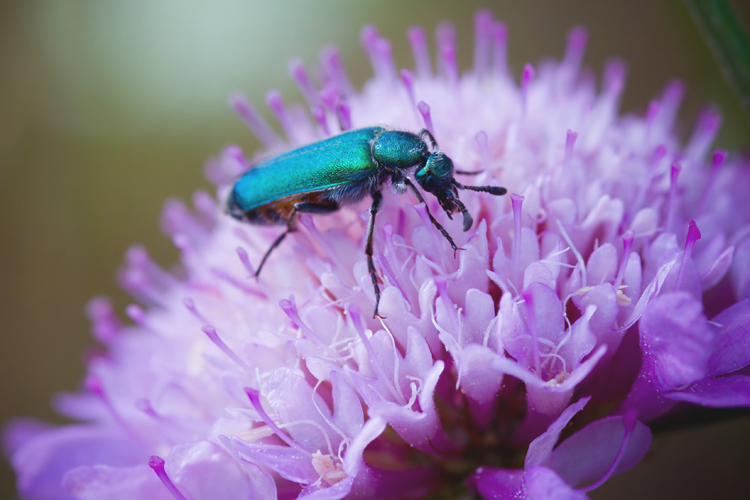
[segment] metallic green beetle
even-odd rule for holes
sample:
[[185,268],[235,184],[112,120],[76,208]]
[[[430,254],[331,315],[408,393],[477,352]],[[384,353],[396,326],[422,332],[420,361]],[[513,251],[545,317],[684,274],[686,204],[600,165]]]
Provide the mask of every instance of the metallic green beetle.
[[[450,219],[457,210],[463,214],[463,230],[468,231],[474,221],[458,197],[458,189],[486,192],[498,196],[507,193],[506,188],[494,186],[464,186],[454,179],[455,170],[452,160],[438,149],[436,141],[430,132],[424,128],[418,134],[379,127],[368,127],[347,132],[285,153],[257,164],[237,180],[227,201],[227,212],[235,218],[254,224],[284,224],[288,228],[275,240],[263,257],[255,274],[256,278],[270,254],[281,242],[287,234],[296,230],[296,215],[302,213],[320,214],[334,212],[344,205],[356,203],[367,195],[371,196],[370,218],[365,252],[375,295],[374,316],[379,316],[380,289],[373,261],[373,235],[376,215],[381,205],[383,187],[389,181],[398,193],[404,193],[408,187],[420,202],[425,202],[423,196],[406,174],[409,168],[416,167],[414,177],[421,188],[435,196]],[[434,218],[428,209],[430,220],[451,245],[455,252],[458,248],[449,234]],[[433,151],[429,150],[425,137],[430,141]]]

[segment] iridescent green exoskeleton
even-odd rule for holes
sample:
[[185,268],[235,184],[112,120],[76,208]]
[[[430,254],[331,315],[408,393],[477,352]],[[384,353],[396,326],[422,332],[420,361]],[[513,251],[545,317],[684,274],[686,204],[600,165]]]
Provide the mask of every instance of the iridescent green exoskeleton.
[[[237,180],[227,201],[227,212],[235,218],[254,224],[284,224],[288,227],[273,243],[263,257],[255,274],[256,278],[270,254],[290,232],[295,231],[296,215],[302,213],[320,214],[334,212],[344,205],[357,202],[369,194],[372,200],[365,253],[375,294],[374,316],[378,316],[380,290],[373,260],[373,236],[376,215],[381,205],[383,186],[389,181],[400,194],[408,187],[420,202],[425,202],[423,196],[406,174],[409,169],[416,167],[414,176],[419,186],[436,197],[450,219],[454,212],[462,212],[464,232],[472,226],[473,220],[458,196],[458,188],[500,195],[507,193],[505,188],[493,186],[465,186],[455,180],[453,162],[446,154],[438,150],[436,141],[430,132],[424,129],[417,134],[378,127],[368,127],[347,132],[285,153],[257,164]],[[456,251],[457,247],[450,235],[434,218],[428,209],[430,220]],[[432,152],[425,141],[425,136],[431,142]]]

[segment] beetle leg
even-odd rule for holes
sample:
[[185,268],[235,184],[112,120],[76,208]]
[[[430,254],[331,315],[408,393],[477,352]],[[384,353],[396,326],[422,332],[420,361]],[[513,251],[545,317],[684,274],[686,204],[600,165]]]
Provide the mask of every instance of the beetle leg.
[[450,235],[436,219],[432,215],[423,197],[414,184],[410,180],[410,179],[404,176],[404,181],[410,188],[414,193],[420,203],[425,203],[425,208],[430,219],[433,224],[441,233],[447,240],[450,244],[454,252],[454,259],[456,256],[457,252],[459,249]]
[[374,289],[375,299],[375,305],[373,318],[378,317],[383,318],[379,315],[378,310],[380,299],[380,289],[378,283],[378,278],[375,269],[373,259],[373,239],[376,215],[381,207],[382,195],[380,191],[373,191],[371,194],[373,201],[370,210],[370,219],[368,225],[368,233],[366,247],[365,251],[367,258],[368,269]]
[[265,253],[255,274],[254,277],[258,277],[261,270],[267,259],[275,248],[282,242],[289,233],[296,231],[295,218],[297,213],[301,213],[322,214],[334,212],[340,208],[336,202],[332,202],[327,204],[308,202],[301,202],[295,204],[287,221],[287,229],[276,239]]
[[[266,252],[263,257],[254,275],[255,278],[258,278],[259,274],[271,252],[280,244],[289,233],[296,230],[293,225],[291,217],[287,224],[287,229],[274,241],[270,247]],[[292,213],[292,218],[294,215],[294,210]]]
[[338,203],[334,202],[326,203],[301,202],[294,205],[294,212],[301,213],[320,214],[324,214],[331,213],[338,210],[340,208]]
[[437,150],[438,148],[437,142],[432,134],[429,130],[425,128],[419,131],[418,135],[423,141],[425,135],[429,138],[434,150]]

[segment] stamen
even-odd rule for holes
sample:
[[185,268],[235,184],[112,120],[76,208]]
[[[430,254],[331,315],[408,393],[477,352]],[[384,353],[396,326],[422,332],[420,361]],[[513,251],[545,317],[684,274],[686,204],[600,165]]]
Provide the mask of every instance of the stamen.
[[671,231],[672,229],[676,209],[676,205],[678,201],[678,179],[682,168],[680,164],[676,162],[671,164],[670,175],[670,185],[668,197],[668,210],[665,225],[666,231]]
[[408,97],[411,104],[412,109],[417,113],[418,111],[416,103],[415,95],[414,90],[414,74],[407,69],[401,69],[400,72],[401,80],[405,87],[407,92]]
[[394,80],[396,74],[394,61],[393,60],[391,46],[389,41],[380,37],[376,27],[369,25],[363,28],[361,34],[361,42],[364,50],[370,59],[375,78],[381,78],[389,80]]
[[727,156],[727,151],[716,149],[712,155],[712,167],[700,205],[699,212],[703,212],[708,201],[712,189],[718,176],[720,170]]
[[679,80],[672,80],[667,85],[661,99],[661,113],[658,121],[660,126],[664,128],[664,132],[669,132],[671,128],[683,97],[685,93],[685,86],[683,82]]
[[92,333],[95,339],[105,344],[109,343],[115,339],[122,325],[119,320],[109,299],[102,297],[91,299],[86,308],[87,315],[92,323]]
[[166,488],[176,500],[188,500],[177,488],[168,476],[165,470],[165,461],[159,457],[155,455],[150,457],[148,464],[154,471]]
[[259,391],[249,388],[245,388],[245,391],[249,398],[253,407],[267,426],[283,441],[289,446],[294,448],[302,452],[307,455],[311,454],[279,428],[263,408],[259,399],[260,395]]
[[457,62],[455,45],[445,43],[447,44],[440,46],[439,52],[442,61],[445,74],[448,81],[453,85],[457,85],[459,81],[459,72]]
[[696,126],[685,150],[685,156],[695,162],[700,162],[708,151],[715,138],[721,123],[721,116],[715,108],[707,107],[700,114]]
[[192,298],[186,296],[183,300],[183,304],[190,313],[200,322],[205,324],[210,322],[201,314],[200,314]]
[[318,96],[320,100],[325,106],[325,107],[334,112],[336,111],[336,107],[341,99],[341,95],[339,90],[330,82],[322,87],[318,92]]
[[435,132],[431,117],[429,105],[424,102],[425,101],[421,101],[417,104],[417,108],[423,119],[425,128],[435,137]]
[[337,114],[339,118],[340,124],[342,131],[347,131],[352,129],[351,112],[350,108],[346,102],[341,101],[337,105]]
[[311,112],[313,116],[317,122],[320,126],[325,136],[327,137],[331,135],[331,132],[327,122],[325,108],[321,105],[316,105],[311,108]]
[[690,259],[696,241],[701,238],[701,234],[694,220],[689,221],[689,227],[684,250],[677,278],[675,282],[674,291],[676,292],[680,290],[686,273],[688,263]]
[[667,151],[666,147],[663,145],[659,145],[655,150],[653,154],[649,168],[652,170],[656,168],[661,161],[666,155]]
[[624,431],[621,444],[615,459],[612,464],[601,478],[593,483],[577,489],[579,491],[586,493],[597,488],[606,482],[615,472],[624,456],[628,444],[638,422],[637,419],[637,413],[633,410],[629,410],[622,415],[622,420],[624,427]]
[[448,74],[444,65],[445,62],[442,58],[442,51],[445,46],[449,46],[454,48],[453,52],[455,55],[456,37],[455,27],[450,22],[443,22],[436,27],[435,36],[438,55],[438,73],[447,76]]
[[283,141],[270,126],[268,123],[251,103],[247,100],[245,96],[239,93],[232,93],[229,98],[229,104],[245,123],[251,131],[269,150],[279,146]]
[[316,106],[319,102],[317,92],[303,63],[300,60],[296,59],[290,62],[289,67],[289,72],[291,77],[297,85],[301,93],[307,102],[309,106]]
[[236,251],[243,265],[250,275],[251,276],[256,276],[256,271],[250,262],[249,257],[246,251],[241,247],[236,247]]
[[375,45],[379,37],[379,35],[376,27],[372,25],[367,25],[362,28],[360,35],[360,42],[371,63],[372,70],[376,77],[379,76],[380,69],[378,66],[378,62],[375,50]]
[[530,64],[526,64],[522,73],[521,86],[522,113],[525,118],[527,108],[528,94],[529,87],[530,83],[534,76],[535,72],[534,68]]
[[425,33],[422,27],[415,26],[408,29],[407,33],[407,37],[411,46],[413,54],[417,76],[422,79],[426,79],[432,77],[432,70],[428,45]]
[[193,196],[193,204],[197,211],[202,215],[213,222],[218,218],[219,207],[214,198],[204,190],[197,190]]
[[278,90],[273,89],[266,93],[266,101],[268,106],[272,110],[288,139],[293,139],[293,129],[291,125],[288,113],[281,94]]
[[604,74],[604,81],[603,86],[607,94],[611,97],[618,98],[622,92],[627,72],[627,65],[621,59],[615,59],[608,62],[605,67]]
[[620,286],[623,282],[624,276],[629,259],[632,252],[632,248],[634,239],[634,233],[632,230],[628,230],[622,235],[623,245],[623,252],[620,266],[616,279],[615,277],[614,286],[615,290],[619,290]]
[[334,46],[329,46],[322,49],[320,58],[321,63],[328,77],[339,92],[346,96],[353,94],[353,89],[340,56],[338,49]]
[[491,165],[490,164],[490,160],[488,142],[488,137],[486,132],[482,130],[478,132],[475,136],[475,140],[481,157],[481,170],[489,170]]
[[125,313],[133,322],[142,327],[148,329],[148,326],[146,322],[146,314],[144,310],[139,306],[134,304],[130,304],[125,309]]
[[493,16],[490,10],[482,9],[475,14],[475,39],[474,62],[474,70],[478,78],[484,78],[487,74],[489,67],[490,59],[491,39],[493,24]]
[[492,29],[493,51],[493,71],[496,76],[505,77],[508,71],[507,64],[507,27],[502,21],[494,22]]
[[299,219],[300,224],[305,227],[313,238],[322,248],[327,256],[329,261],[333,265],[335,269],[339,269],[341,266],[341,262],[338,257],[339,253],[336,246],[332,245],[330,241],[322,235],[315,225],[312,217],[307,214],[303,214]]
[[395,81],[397,72],[396,73],[396,68],[392,53],[392,49],[390,41],[384,38],[379,38],[375,45],[375,51],[379,59],[382,70],[382,74],[384,78],[390,81]]
[[527,313],[527,323],[532,342],[532,349],[535,371],[536,375],[543,379],[541,371],[541,360],[539,348],[539,342],[537,326],[535,314],[533,295],[525,291],[522,295]]
[[125,258],[126,262],[125,269],[121,270],[118,274],[122,287],[142,302],[157,305],[164,305],[165,291],[177,286],[177,280],[162,269],[152,261],[144,248],[139,246],[134,246],[127,251]]
[[563,64],[567,66],[573,79],[577,76],[585,50],[588,36],[587,31],[585,28],[579,26],[571,29],[568,36],[566,51],[564,58]]
[[520,263],[522,224],[522,206],[525,198],[523,196],[513,193],[511,197],[512,208],[514,217],[514,236],[513,245],[514,243],[513,256],[514,263],[517,270]]
[[244,282],[237,279],[234,275],[222,268],[218,267],[211,267],[211,273],[217,278],[233,286],[239,290],[247,294],[262,298],[268,298],[268,296],[262,291],[250,286]]
[[218,335],[214,327],[209,325],[204,325],[201,329],[215,345],[239,366],[251,375],[253,372],[252,368],[248,365],[230,348],[226,344]]
[[141,411],[150,417],[156,420],[163,420],[164,418],[155,411],[150,402],[147,398],[141,398],[135,401],[135,405],[138,410]]
[[93,374],[89,374],[84,381],[84,386],[86,390],[100,399],[107,409],[114,421],[115,421],[126,431],[136,438],[140,436],[133,430],[127,421],[125,421],[115,407],[113,403],[104,390],[103,383],[100,376]]
[[347,310],[349,315],[360,339],[367,352],[370,365],[378,378],[386,387],[398,404],[405,405],[407,401],[402,395],[399,387],[394,386],[391,380],[385,372],[370,342],[365,333],[362,318],[358,307],[354,305],[348,305]]
[[313,341],[324,350],[328,352],[335,357],[338,358],[338,353],[330,347],[328,343],[323,342],[320,338],[300,317],[296,304],[294,296],[290,294],[289,299],[282,299],[278,304],[293,323],[295,327],[299,329],[305,337]]
[[578,133],[568,130],[566,134],[565,154],[564,155],[563,166],[566,167],[569,165],[572,158],[574,146],[578,136]]

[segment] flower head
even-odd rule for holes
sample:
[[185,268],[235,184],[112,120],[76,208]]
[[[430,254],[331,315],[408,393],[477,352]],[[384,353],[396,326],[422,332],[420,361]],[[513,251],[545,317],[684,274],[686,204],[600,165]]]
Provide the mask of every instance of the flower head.
[[[267,148],[250,162],[238,147],[228,147],[206,170],[218,187],[218,199],[199,192],[192,211],[177,201],[165,205],[164,227],[182,253],[182,273],[162,271],[141,247],[130,250],[119,278],[140,303],[125,310],[133,324],[122,325],[106,299],[95,299],[89,309],[95,335],[108,353],[90,358],[84,391],[58,397],[58,411],[84,423],[51,429],[19,421],[7,431],[22,494],[32,498],[310,498],[418,498],[439,492],[449,499],[471,490],[489,498],[578,498],[642,459],[652,440],[647,424],[657,418],[663,423],[701,407],[750,406],[750,378],[740,371],[750,363],[750,205],[744,203],[750,172],[746,160],[709,149],[720,122],[717,112],[706,109],[688,143],[682,146],[671,131],[683,88],[673,81],[642,117],[619,117],[617,108],[626,73],[622,61],[608,63],[600,91],[591,75],[580,68],[587,33],[574,28],[563,60],[525,67],[518,86],[506,66],[506,27],[483,10],[476,17],[475,61],[471,72],[459,74],[451,29],[439,30],[435,72],[422,29],[409,30],[417,71],[396,70],[389,43],[371,26],[362,31],[362,42],[375,74],[360,93],[352,88],[335,48],[321,53],[322,81],[314,83],[302,63],[293,63],[290,70],[307,104],[288,106],[275,90],[266,99],[284,133],[279,136],[246,99],[233,95],[231,105]],[[426,128],[455,163],[462,185],[505,185],[513,195],[502,198],[467,190],[461,196],[475,223],[465,233],[441,211],[436,197],[421,203],[385,185],[374,237],[374,263],[381,282],[380,318],[370,318],[375,299],[364,251],[367,205],[349,206],[327,216],[301,215],[298,229],[272,253],[258,280],[251,279],[262,257],[283,229],[239,223],[222,212],[230,184],[257,161],[347,130],[374,125],[413,131]],[[431,211],[461,249],[456,253],[431,221]]]

